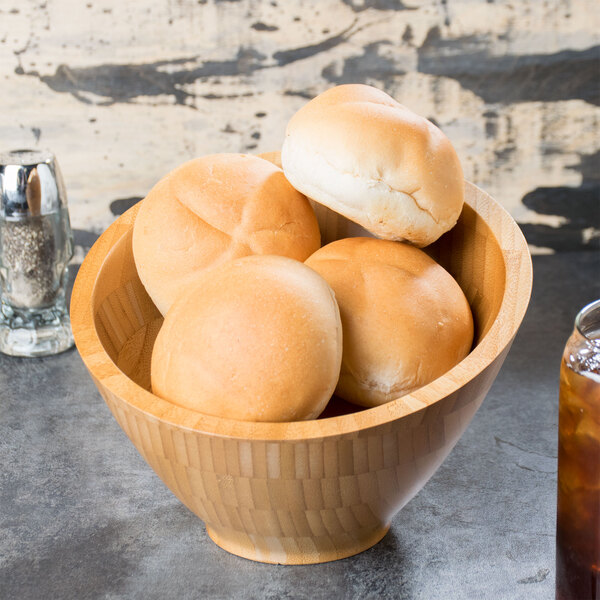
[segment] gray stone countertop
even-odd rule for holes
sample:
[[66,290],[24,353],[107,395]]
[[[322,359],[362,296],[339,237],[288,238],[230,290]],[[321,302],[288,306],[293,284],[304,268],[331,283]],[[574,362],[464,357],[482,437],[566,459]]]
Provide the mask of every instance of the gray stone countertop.
[[578,309],[600,295],[600,254],[579,252],[534,257],[534,287],[531,305],[507,360],[484,403],[455,449],[422,491],[394,518],[390,531],[380,543],[362,554],[335,562],[309,566],[278,566],[256,563],[228,554],[210,541],[201,522],[174,497],[143,460],[116,423],[93,384],[76,350],[44,359],[0,358],[0,598],[7,599],[241,598],[320,598],[547,599],[554,596],[554,550],[558,376],[561,353]]

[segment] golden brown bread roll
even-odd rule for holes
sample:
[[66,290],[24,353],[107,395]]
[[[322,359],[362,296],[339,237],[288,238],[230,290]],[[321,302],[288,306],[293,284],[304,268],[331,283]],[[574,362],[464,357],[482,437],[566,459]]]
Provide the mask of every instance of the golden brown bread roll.
[[470,350],[473,337],[473,321],[469,305],[461,289],[451,275],[421,250],[404,243],[368,238],[349,238],[333,242],[321,248],[307,260],[306,264],[321,274],[335,292],[340,310],[344,335],[344,347],[341,371],[336,394],[346,400],[367,407],[379,405],[408,393],[436,379],[457,364]]
[[157,395],[176,404],[207,414],[236,420],[273,422],[302,420],[316,418],[326,406],[338,381],[342,352],[342,331],[338,307],[333,292],[321,276],[300,262],[280,256],[251,256],[226,263],[199,275],[194,283],[187,287],[168,312],[154,345],[151,367],[152,390]]
[[182,288],[202,270],[236,258],[254,254],[277,254],[303,261],[320,246],[320,236],[316,218],[308,200],[291,186],[280,169],[267,160],[245,154],[215,154],[192,160],[175,169],[156,184],[142,203],[134,225],[133,238],[133,254],[140,279],[159,310],[165,314]]
[[414,113],[380,90],[367,85],[349,84],[329,89],[309,102],[292,117],[288,124],[281,158],[285,175],[294,187],[314,200],[358,223],[379,238],[406,241],[420,247],[430,244],[455,225],[464,203],[464,180],[461,166],[454,148],[442,131],[426,119]]
[[273,151],[271,152],[267,152],[258,154],[259,157],[272,163],[278,167],[282,169],[281,156],[281,151]]

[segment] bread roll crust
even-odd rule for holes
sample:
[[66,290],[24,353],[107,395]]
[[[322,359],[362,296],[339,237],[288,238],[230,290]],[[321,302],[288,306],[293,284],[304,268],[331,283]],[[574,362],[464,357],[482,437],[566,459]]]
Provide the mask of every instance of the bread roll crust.
[[235,260],[199,275],[173,305],[167,314],[154,346],[151,367],[152,390],[155,394],[176,404],[210,415],[236,420],[273,422],[302,420],[316,418],[326,406],[338,381],[342,352],[342,331],[338,307],[332,290],[318,274],[298,261],[278,256],[250,256]]
[[379,238],[406,241],[420,247],[430,244],[455,225],[464,204],[464,179],[459,159],[450,141],[433,123],[411,111],[380,90],[362,84],[348,84],[329,89],[309,102],[294,115],[288,124],[281,158],[284,171],[292,185],[312,199],[323,204],[361,225]]
[[409,393],[441,376],[466,356],[471,348],[473,336],[473,321],[469,305],[462,291],[450,274],[422,251],[407,244],[370,238],[349,238],[329,243],[307,259],[306,264],[321,274],[335,292],[340,310],[344,334],[344,347],[340,378],[335,394],[346,400],[362,406],[370,407],[379,405]]
[[213,267],[233,259],[253,254],[277,254],[303,261],[320,246],[320,235],[316,218],[308,200],[291,186],[280,169],[268,161],[255,156],[240,154],[217,154],[202,157],[185,163],[160,180],[143,200],[134,225],[133,238],[133,254],[140,279],[159,310],[164,315],[180,292],[201,270]]

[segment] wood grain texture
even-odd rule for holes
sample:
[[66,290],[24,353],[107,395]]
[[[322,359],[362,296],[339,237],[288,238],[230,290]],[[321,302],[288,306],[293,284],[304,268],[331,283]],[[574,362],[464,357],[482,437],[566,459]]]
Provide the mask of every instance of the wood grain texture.
[[[197,2],[142,0],[133,3],[99,0],[77,3],[67,0],[0,2],[0,74],[5,92],[0,97],[0,138],[4,147],[48,147],[56,152],[66,177],[73,225],[80,232],[101,232],[132,202],[144,196],[162,175],[186,160],[212,152],[258,152],[280,147],[288,118],[310,98],[334,85],[351,82],[373,84],[416,112],[435,121],[455,144],[467,178],[490,192],[521,225],[535,252],[600,248],[600,91],[597,79],[600,59],[600,15],[597,0],[440,0],[433,2],[422,0],[285,0],[204,0]],[[82,233],[77,238],[80,256],[88,245]]]
[[[218,419],[178,407],[153,395],[148,388],[148,368],[152,342],[161,318],[138,280],[131,252],[131,233],[137,207],[124,214],[99,238],[81,267],[73,293],[71,317],[76,343],[83,359],[113,415],[144,458],[179,499],[205,522],[210,537],[227,551],[258,561],[291,564],[323,562],[355,554],[375,544],[385,533],[394,514],[417,493],[449,453],[476,412],[502,364],[526,310],[533,280],[527,244],[512,218],[484,192],[467,183],[467,204],[456,227],[430,249],[460,282],[470,302],[477,326],[477,342],[470,355],[444,376],[417,391],[382,406],[333,417],[298,423],[252,423]],[[324,235],[342,235],[347,225],[329,214]]]

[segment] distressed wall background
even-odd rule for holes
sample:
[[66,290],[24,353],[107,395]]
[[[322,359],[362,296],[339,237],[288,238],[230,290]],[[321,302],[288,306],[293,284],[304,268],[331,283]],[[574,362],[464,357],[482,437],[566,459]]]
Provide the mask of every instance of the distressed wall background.
[[57,153],[68,188],[71,215],[80,257],[102,229],[150,189],[163,174],[188,159],[210,152],[258,152],[279,149],[287,120],[308,99],[335,84],[358,81],[380,87],[417,112],[435,121],[456,145],[467,177],[494,195],[519,221],[535,253],[600,248],[600,9],[597,0],[325,0],[142,0],[135,2],[96,0],[0,0],[0,137],[2,148],[45,147]]

